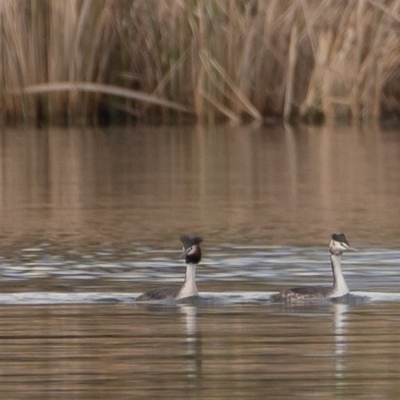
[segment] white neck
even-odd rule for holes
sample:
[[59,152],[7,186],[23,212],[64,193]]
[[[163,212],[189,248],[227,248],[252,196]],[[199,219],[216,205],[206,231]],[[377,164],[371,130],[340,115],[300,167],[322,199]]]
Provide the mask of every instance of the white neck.
[[348,288],[341,270],[341,254],[337,255],[331,254],[330,256],[331,260],[331,264],[333,275],[333,287],[331,293],[329,297],[335,298],[336,297],[340,297],[345,295],[349,293],[349,289]]
[[181,289],[177,298],[179,299],[187,297],[196,296],[198,295],[198,293],[195,280],[196,278],[196,264],[186,264],[186,272],[185,281]]

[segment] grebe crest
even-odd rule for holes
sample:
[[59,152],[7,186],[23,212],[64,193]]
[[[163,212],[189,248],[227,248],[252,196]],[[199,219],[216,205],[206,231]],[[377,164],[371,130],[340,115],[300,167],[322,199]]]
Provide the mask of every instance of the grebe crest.
[[358,250],[351,246],[343,233],[339,234],[332,234],[329,246],[331,265],[333,276],[333,286],[331,287],[312,286],[298,287],[283,291],[278,294],[271,297],[272,301],[289,302],[309,302],[327,299],[336,299],[347,295],[350,293],[341,270],[341,256],[344,251],[356,251]]
[[174,300],[198,296],[198,293],[195,280],[196,276],[196,266],[201,261],[202,255],[200,244],[203,240],[202,238],[197,236],[191,237],[185,235],[181,235],[180,240],[183,246],[183,251],[182,256],[185,257],[186,269],[185,282],[181,285],[171,285],[164,287],[154,289],[144,293],[137,298],[136,301],[163,300]]
[[197,236],[193,237],[190,237],[186,235],[181,235],[180,240],[183,245],[183,251],[182,256],[184,256],[186,264],[197,264],[201,261],[202,255],[201,251],[200,244],[203,240],[202,238]]
[[349,250],[356,251],[356,249],[352,247],[351,247],[344,234],[340,233],[341,234],[332,234],[330,243],[329,244],[329,250],[332,255],[340,255],[345,251]]

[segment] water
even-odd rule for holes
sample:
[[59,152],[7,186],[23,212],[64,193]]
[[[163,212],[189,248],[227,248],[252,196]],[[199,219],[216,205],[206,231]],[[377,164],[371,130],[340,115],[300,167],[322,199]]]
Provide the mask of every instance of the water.
[[[5,398],[30,399],[223,398],[399,399],[400,339],[397,329],[400,318],[399,265],[400,137],[395,130],[357,127],[289,128],[221,127],[210,129],[195,127],[140,127],[103,129],[4,130],[0,135],[0,276],[0,391]],[[343,268],[349,288],[359,300],[353,304],[285,305],[270,303],[269,296],[278,290],[300,284],[331,284],[331,275],[327,250],[330,233],[342,231],[359,252],[343,255]],[[197,271],[201,301],[185,304],[136,304],[134,298],[146,289],[181,280],[184,274],[178,238],[181,233],[204,235],[204,258]]]

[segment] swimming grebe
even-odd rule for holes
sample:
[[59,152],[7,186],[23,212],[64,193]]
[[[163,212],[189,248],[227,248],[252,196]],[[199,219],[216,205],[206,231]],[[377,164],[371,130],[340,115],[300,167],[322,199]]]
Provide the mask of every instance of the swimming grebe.
[[341,269],[341,256],[344,251],[358,251],[350,245],[343,233],[339,234],[333,234],[329,245],[329,249],[331,262],[331,266],[333,274],[333,287],[328,287],[312,286],[298,287],[283,291],[278,294],[271,297],[271,300],[275,301],[294,302],[311,301],[321,299],[335,299],[346,295],[350,292],[344,278]]
[[198,296],[198,293],[195,280],[196,274],[196,266],[201,260],[202,256],[200,244],[203,240],[201,237],[190,237],[185,235],[181,235],[180,240],[183,245],[183,256],[185,256],[186,268],[186,274],[184,283],[181,285],[172,285],[154,289],[144,293],[137,298],[136,301],[165,300],[183,299],[184,298]]

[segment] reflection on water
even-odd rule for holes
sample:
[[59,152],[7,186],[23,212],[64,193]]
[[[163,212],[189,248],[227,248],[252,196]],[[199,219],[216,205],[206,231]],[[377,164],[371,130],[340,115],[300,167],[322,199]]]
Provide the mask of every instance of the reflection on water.
[[[161,398],[280,398],[357,399],[398,398],[400,394],[399,373],[400,342],[397,327],[400,316],[399,234],[400,186],[400,136],[395,132],[382,132],[376,128],[256,128],[252,127],[182,128],[139,127],[104,130],[62,129],[36,131],[10,130],[0,133],[0,278],[0,392],[7,398],[29,399],[66,398],[92,399]],[[269,303],[269,296],[278,290],[300,284],[330,284],[332,280],[327,247],[331,233],[342,231],[361,252],[343,255],[343,271],[352,293],[367,300],[348,304],[288,305]],[[204,258],[198,269],[198,285],[202,298],[198,303],[141,305],[134,302],[136,295],[155,286],[183,280],[184,269],[178,238],[181,233],[204,235]]]
[[130,395],[136,398],[248,398],[249,392],[257,398],[376,398],[395,398],[400,390],[398,379],[400,347],[397,335],[391,327],[398,318],[398,306],[380,303],[374,305],[351,307],[335,304],[318,307],[286,307],[274,305],[240,305],[233,307],[198,307],[194,306],[146,307],[134,305],[38,306],[1,307],[0,357],[1,361],[0,380],[3,396],[13,394],[12,398],[52,398],[56,395],[66,399],[77,397],[86,399],[125,398]]
[[400,165],[400,140],[397,132],[380,132],[376,129],[335,128],[267,129],[221,127],[208,130],[197,127],[180,128],[114,128],[107,131],[90,130],[6,131],[1,134],[0,206],[1,232],[7,244],[39,238],[65,243],[81,244],[98,243],[107,248],[114,243],[130,245],[139,243],[149,245],[176,246],[175,237],[182,231],[200,232],[217,243],[233,242],[237,244],[260,242],[264,244],[325,244],[330,232],[342,230],[354,241],[397,246],[399,210],[400,180],[396,178]]
[[333,305],[334,309],[334,332],[335,354],[336,362],[335,369],[336,373],[335,376],[338,386],[342,386],[343,379],[345,375],[346,370],[345,359],[347,346],[346,333],[347,333],[346,326],[347,318],[347,314],[349,310],[349,305],[337,303]]

